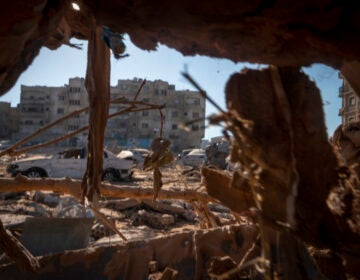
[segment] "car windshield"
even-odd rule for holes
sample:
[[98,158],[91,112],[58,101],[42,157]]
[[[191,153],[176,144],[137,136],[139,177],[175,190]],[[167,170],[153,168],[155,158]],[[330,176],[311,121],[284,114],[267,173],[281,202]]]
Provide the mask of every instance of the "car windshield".
[[86,157],[85,156],[85,150],[83,149],[70,149],[68,150],[63,151],[59,153],[58,152],[58,157],[64,159],[71,159],[75,158],[77,159]]
[[203,150],[197,149],[195,150],[193,150],[189,153],[186,155],[191,156],[195,155],[197,156],[201,155],[205,155],[205,152]]

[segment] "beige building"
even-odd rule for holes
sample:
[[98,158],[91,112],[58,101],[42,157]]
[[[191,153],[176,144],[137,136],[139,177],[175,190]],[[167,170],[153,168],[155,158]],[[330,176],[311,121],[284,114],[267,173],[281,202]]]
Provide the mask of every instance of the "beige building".
[[[146,103],[161,105],[166,105],[162,112],[164,116],[163,137],[171,139],[173,151],[179,151],[186,148],[194,148],[199,147],[205,131],[205,100],[198,92],[186,90],[176,91],[175,86],[160,80],[146,82],[137,100]],[[58,119],[72,112],[88,106],[88,98],[83,78],[69,78],[69,84],[62,87],[26,86],[21,86],[20,111],[20,124],[17,138],[21,138]],[[160,125],[160,115],[159,110],[149,110],[123,114],[108,120],[105,138],[106,145],[112,147],[116,146],[125,147],[142,147],[149,148],[152,139],[159,136]],[[43,142],[76,130],[88,124],[88,112],[78,114],[45,132],[38,136],[35,141]],[[122,97],[129,101],[134,100],[135,95],[143,80],[135,78],[131,80],[119,80],[117,85],[110,88],[111,99]],[[87,133],[83,132],[61,144],[71,146],[82,145],[86,142]],[[115,113],[129,106],[121,103],[111,104],[109,114]],[[187,131],[182,128],[182,123],[189,123]]]
[[[176,91],[175,86],[160,80],[146,82],[137,100],[142,102],[166,106],[162,111],[164,116],[163,133],[163,137],[171,140],[173,151],[179,151],[186,148],[199,148],[205,131],[205,100],[198,92],[186,90],[182,91]],[[106,138],[115,140],[121,146],[129,146],[148,147],[153,139],[159,136],[159,132],[161,125],[161,118],[158,109],[125,114],[113,119],[109,119],[107,128]],[[119,80],[117,85],[111,88],[111,98],[117,98],[121,96],[130,101],[134,100],[135,95],[143,80],[134,78],[133,80]],[[110,109],[110,114],[119,111],[125,107],[121,104],[113,104]],[[183,123],[190,123],[187,126],[187,131],[181,128]]]
[[[88,106],[87,94],[84,88],[84,79],[80,78],[69,79],[69,84],[62,87],[32,86],[21,86],[21,92],[19,108],[19,131],[15,138],[19,139],[22,138],[59,119],[72,112],[84,107]],[[31,141],[33,143],[44,142],[54,138],[62,136],[67,133],[74,131],[87,124],[87,116],[84,114],[83,116],[77,115],[47,130]],[[80,137],[75,137],[70,139],[61,145],[77,145],[76,141]]]
[[342,106],[339,111],[339,116],[341,116],[342,120],[342,124],[343,126],[347,126],[351,123],[360,121],[360,100],[346,79],[340,73],[339,76],[341,77],[343,81],[342,85],[339,89],[339,95],[342,99]]

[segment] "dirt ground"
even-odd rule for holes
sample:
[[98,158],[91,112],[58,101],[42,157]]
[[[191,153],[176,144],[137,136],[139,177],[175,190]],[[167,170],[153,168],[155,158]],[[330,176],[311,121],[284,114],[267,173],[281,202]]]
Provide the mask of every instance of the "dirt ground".
[[[149,199],[140,201],[129,198],[118,199],[106,198],[100,198],[100,212],[114,223],[117,229],[129,240],[135,240],[155,237],[172,233],[204,228],[206,223],[204,216],[191,204],[185,201],[170,199],[165,200],[161,199],[154,201]],[[1,193],[0,208],[0,217],[6,228],[10,229],[15,236],[21,236],[25,221],[28,217],[82,217],[81,206],[78,201],[67,195],[60,195],[49,192],[31,191],[33,192],[9,193]],[[181,166],[174,163],[167,167],[161,169],[164,189],[176,191],[195,190],[199,192],[206,192],[202,184],[199,170]],[[89,246],[99,246],[115,242],[121,242],[122,238],[114,232],[100,219],[93,212],[91,215],[96,219],[91,229]],[[146,172],[134,167],[133,179],[129,181],[112,183],[119,186],[123,185],[138,188],[152,188],[153,178],[152,172]],[[234,224],[236,220],[229,209],[220,204],[210,203],[208,207],[220,225]],[[0,165],[0,177],[10,177],[6,172],[6,165],[10,159],[4,158]]]

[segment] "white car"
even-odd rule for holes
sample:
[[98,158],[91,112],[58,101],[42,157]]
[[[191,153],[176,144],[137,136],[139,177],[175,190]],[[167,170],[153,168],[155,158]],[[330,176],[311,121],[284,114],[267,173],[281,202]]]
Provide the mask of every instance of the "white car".
[[[14,177],[19,173],[29,177],[50,177],[55,178],[68,177],[76,179],[81,179],[85,172],[87,165],[86,148],[76,148],[67,150],[48,156],[42,156],[40,155],[22,159],[11,162],[7,167],[7,172],[9,173]],[[132,162],[130,161],[117,158],[115,154],[107,150],[104,150],[103,167],[103,171],[102,180],[107,181],[113,181],[130,178],[132,174]]]
[[186,155],[190,153],[190,152],[194,150],[195,149],[185,149],[183,150],[178,154],[177,159],[178,161],[182,161]]
[[188,153],[188,154],[184,156],[183,160],[183,164],[195,167],[197,167],[201,165],[206,164],[206,155],[204,150],[200,149],[193,149],[193,150]]
[[146,149],[140,148],[135,148],[127,150],[123,150],[116,156],[119,158],[133,161],[133,162],[138,168],[142,168],[145,158],[149,155],[150,151]]

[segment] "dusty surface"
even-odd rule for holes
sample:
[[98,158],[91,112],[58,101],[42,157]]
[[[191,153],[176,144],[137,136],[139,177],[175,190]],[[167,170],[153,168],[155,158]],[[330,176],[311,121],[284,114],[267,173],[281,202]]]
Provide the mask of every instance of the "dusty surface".
[[[204,221],[202,217],[198,215],[192,205],[185,201],[171,200],[158,200],[154,202],[150,199],[139,201],[132,199],[114,199],[107,197],[100,200],[101,212],[107,217],[115,221],[117,227],[129,240],[153,237],[167,233],[198,229],[201,228]],[[17,227],[17,230],[21,229],[21,225],[27,217],[50,217],[55,216],[54,212],[61,199],[71,197],[67,195],[57,195],[49,191],[45,192],[37,192],[33,192],[9,193],[3,194],[0,203],[0,218],[6,227]],[[177,191],[192,190],[197,190],[200,192],[206,192],[201,183],[201,179],[199,171],[192,172],[190,175],[184,175],[184,170],[190,169],[190,167],[184,168],[183,166],[175,165],[170,168],[162,168],[164,189]],[[146,172],[136,168],[132,180],[124,182],[114,182],[113,184],[120,187],[124,186],[136,188],[147,188],[152,186],[153,182],[153,177],[152,172]],[[99,220],[94,226],[92,236],[92,243],[118,241],[122,239],[114,233]],[[230,212],[230,210],[226,207],[212,203],[209,206],[219,218],[223,225],[235,223],[236,219]],[[5,178],[10,176],[5,172],[6,166],[4,160],[0,167],[0,172]],[[72,199],[75,208],[78,207],[76,199]],[[107,235],[108,238],[94,242]],[[21,231],[16,234],[21,234]]]

